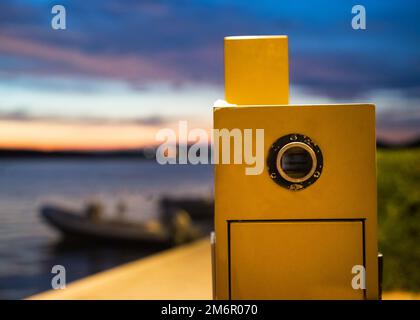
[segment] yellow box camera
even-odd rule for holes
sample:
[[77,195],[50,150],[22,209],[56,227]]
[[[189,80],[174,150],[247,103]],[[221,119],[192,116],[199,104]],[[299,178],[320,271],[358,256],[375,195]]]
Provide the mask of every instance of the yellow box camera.
[[[265,166],[263,172],[253,175],[246,175],[247,163],[216,163],[215,168],[215,229],[214,274],[215,298],[220,299],[379,299],[378,279],[377,234],[375,107],[371,104],[288,105],[288,45],[286,36],[269,36],[265,37],[225,37],[225,95],[228,105],[214,108],[214,130],[229,130],[264,129],[263,149]],[[365,270],[365,280],[361,286],[354,288],[355,269],[358,265]],[[232,143],[233,134],[229,138]]]

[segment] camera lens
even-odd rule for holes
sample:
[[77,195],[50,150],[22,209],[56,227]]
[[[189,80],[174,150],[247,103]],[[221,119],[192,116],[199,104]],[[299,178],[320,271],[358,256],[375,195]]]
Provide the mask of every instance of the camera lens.
[[316,182],[321,175],[324,166],[322,153],[320,147],[309,137],[305,135],[297,133],[290,133],[279,138],[271,145],[267,157],[267,165],[270,178],[279,185],[293,191],[301,190],[306,188]]
[[287,176],[294,178],[302,178],[306,176],[310,171],[312,167],[313,163],[312,159],[308,151],[302,148],[298,147],[293,147],[284,152],[284,153],[280,160],[281,162],[280,164],[283,171]]
[[316,159],[314,151],[310,147],[303,143],[299,142],[293,142],[285,145],[279,152],[277,158],[277,169],[281,176],[285,179],[291,182],[301,182],[305,180],[313,174],[315,170],[316,166]]

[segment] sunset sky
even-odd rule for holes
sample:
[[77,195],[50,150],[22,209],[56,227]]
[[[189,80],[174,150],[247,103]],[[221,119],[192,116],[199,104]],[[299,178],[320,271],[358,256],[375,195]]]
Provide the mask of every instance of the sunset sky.
[[[420,135],[420,8],[415,1],[359,1],[367,10],[367,30],[352,30],[351,25],[353,1],[244,1],[198,0],[193,1],[75,0],[0,0],[0,148],[75,149],[102,149],[131,148],[153,144],[155,132],[164,127],[177,128],[177,120],[188,120],[191,127],[210,128],[212,124],[211,109],[212,103],[223,96],[223,36],[235,35],[285,34],[289,36],[291,103],[373,102],[378,106],[378,137],[396,141],[413,138]],[[51,26],[51,9],[54,4],[63,4],[67,11],[67,30],[53,30]]]

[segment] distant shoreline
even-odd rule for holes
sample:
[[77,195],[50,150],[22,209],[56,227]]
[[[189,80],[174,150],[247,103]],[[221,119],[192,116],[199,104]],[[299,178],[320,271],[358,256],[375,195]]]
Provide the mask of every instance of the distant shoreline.
[[[58,159],[137,159],[141,159],[148,160],[155,159],[153,149],[153,147],[146,149],[142,148],[136,149],[119,150],[89,151],[74,150],[56,151],[47,151],[27,149],[5,149],[0,148],[0,159],[7,159],[11,158],[16,159],[20,158],[25,159],[51,159],[49,158]],[[395,144],[384,141],[377,141],[377,149],[388,149],[393,150],[419,148],[420,146],[420,137],[410,142],[401,144]]]
[[10,149],[0,149],[0,159],[7,159],[11,158],[16,159],[140,159],[149,160],[155,158],[150,156],[150,153],[145,152],[143,149],[135,150],[100,151],[46,151],[32,150]]

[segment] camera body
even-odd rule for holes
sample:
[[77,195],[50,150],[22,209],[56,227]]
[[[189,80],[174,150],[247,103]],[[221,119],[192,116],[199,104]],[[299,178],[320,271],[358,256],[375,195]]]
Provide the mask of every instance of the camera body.
[[[225,38],[226,88],[236,93],[226,93],[226,97],[236,97],[227,102],[239,104],[214,108],[214,129],[233,129],[265,129],[263,147],[265,167],[261,174],[245,175],[246,164],[232,164],[216,163],[215,168],[215,207],[214,292],[216,299],[378,299],[377,225],[375,107],[371,104],[311,105],[288,105],[287,37],[282,37]],[[255,101],[264,96],[264,92],[253,93],[249,91],[253,83],[259,91],[271,88],[260,83],[264,78],[279,81],[273,88],[277,88],[269,99],[260,104]],[[240,51],[253,52],[257,66],[253,66],[248,54],[246,63],[241,62]],[[236,78],[232,73],[242,63],[250,70]],[[362,276],[362,282],[355,288],[355,276]],[[364,275],[357,275],[355,267],[362,267]],[[237,89],[246,82],[247,90]],[[279,63],[278,68],[269,68],[273,64]],[[236,86],[227,83],[240,82]],[[272,51],[273,46],[281,52]],[[239,65],[232,69],[231,63]]]

